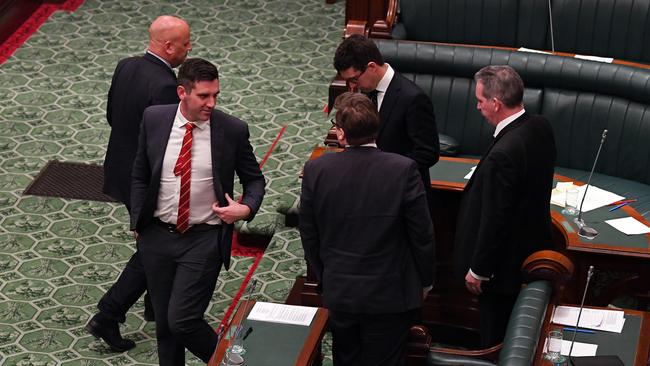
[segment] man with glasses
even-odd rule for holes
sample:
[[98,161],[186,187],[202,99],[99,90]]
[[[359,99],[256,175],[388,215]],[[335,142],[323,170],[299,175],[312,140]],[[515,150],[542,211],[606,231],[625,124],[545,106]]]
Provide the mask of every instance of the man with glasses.
[[328,324],[333,336],[333,366],[384,365],[404,365],[404,349],[410,326],[418,318],[422,301],[433,282],[434,247],[433,225],[428,212],[423,184],[415,161],[396,154],[380,151],[374,142],[380,126],[375,107],[367,97],[359,93],[346,92],[337,98],[335,128],[337,139],[346,148],[343,152],[325,155],[305,165],[301,191],[300,230],[302,245],[322,291],[324,305],[329,311]]
[[390,65],[384,62],[382,56],[374,42],[361,35],[353,35],[343,41],[337,48],[334,59],[334,66],[340,77],[344,79],[351,90],[358,90],[367,94],[375,104],[379,113],[380,125],[376,142],[379,149],[403,155],[412,159],[417,163],[426,191],[430,192],[429,168],[437,162],[439,157],[439,140],[432,103],[427,95],[414,83],[394,71]]

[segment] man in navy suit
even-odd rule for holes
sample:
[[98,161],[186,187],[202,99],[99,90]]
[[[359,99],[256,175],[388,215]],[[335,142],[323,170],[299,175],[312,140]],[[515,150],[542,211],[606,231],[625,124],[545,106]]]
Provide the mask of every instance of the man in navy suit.
[[380,125],[376,141],[378,148],[384,151],[396,153],[410,158],[417,163],[426,191],[429,192],[430,182],[429,168],[439,160],[439,140],[433,107],[430,99],[419,86],[394,71],[390,65],[384,62],[383,57],[373,41],[361,35],[352,35],[341,43],[337,48],[334,59],[334,66],[340,77],[344,79],[350,89],[356,89],[368,94],[376,105],[379,113]]
[[338,141],[347,148],[343,152],[325,155],[305,165],[302,185],[300,215],[300,232],[305,254],[322,289],[323,303],[330,315],[328,324],[333,336],[333,357],[335,366],[358,365],[387,366],[404,364],[404,349],[411,324],[418,318],[422,300],[433,283],[434,247],[433,225],[427,207],[424,189],[416,162],[397,154],[380,151],[374,141],[380,127],[375,105],[361,93],[345,93],[338,97],[335,129]]
[[[177,91],[180,99],[180,104],[152,106],[146,109],[143,116],[138,148],[133,168],[131,196],[131,227],[135,232],[156,316],[156,332],[160,365],[184,365],[186,348],[206,363],[210,360],[218,341],[217,335],[203,317],[215,287],[221,266],[229,267],[233,226],[234,221],[252,219],[260,206],[265,192],[265,182],[249,140],[248,126],[243,121],[215,109],[216,99],[220,91],[218,72],[214,65],[202,59],[187,59],[179,70]],[[240,203],[232,199],[235,172],[243,186],[243,196]]]
[[538,250],[551,249],[551,235],[550,199],[556,155],[553,131],[545,117],[527,114],[523,104],[524,85],[519,75],[510,66],[486,66],[475,74],[477,108],[488,122],[495,127],[493,142],[481,159],[464,191],[459,213],[455,243],[456,268],[459,278],[464,278],[466,289],[479,297],[481,342],[483,347],[491,347],[503,341],[510,314],[522,283],[521,266],[526,257]]
[[[183,20],[172,16],[161,16],[153,21],[149,29],[149,47],[144,55],[124,59],[119,62],[115,70],[108,96],[106,117],[111,129],[104,165],[104,192],[125,205],[130,212],[130,194],[131,170],[137,148],[140,123],[145,108],[152,105],[175,103],[179,101],[176,91],[176,77],[172,69],[182,63],[191,49],[189,25]],[[122,338],[119,331],[118,322],[124,322],[127,311],[146,290],[146,282],[143,267],[137,251],[129,261],[118,279],[97,304],[99,311],[85,327],[88,332],[105,341],[113,351],[122,352],[134,347],[135,343],[131,340]],[[145,320],[153,320],[153,313],[148,295],[145,298]]]

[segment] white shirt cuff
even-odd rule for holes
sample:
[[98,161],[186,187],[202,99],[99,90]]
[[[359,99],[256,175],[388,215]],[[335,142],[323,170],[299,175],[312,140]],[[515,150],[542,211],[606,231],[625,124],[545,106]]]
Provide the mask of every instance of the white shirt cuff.
[[491,279],[488,277],[486,277],[478,275],[472,271],[471,267],[469,270],[469,274],[476,279],[483,281],[488,281]]

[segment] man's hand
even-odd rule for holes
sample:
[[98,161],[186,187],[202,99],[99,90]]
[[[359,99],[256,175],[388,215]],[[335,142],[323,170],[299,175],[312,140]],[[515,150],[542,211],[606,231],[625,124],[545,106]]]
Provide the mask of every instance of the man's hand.
[[139,235],[137,231],[133,230],[134,237],[135,241],[138,241]]
[[466,287],[472,294],[476,295],[480,295],[482,292],[481,285],[482,281],[473,277],[470,273],[469,271],[468,271],[465,277],[466,284],[465,282]]
[[231,198],[226,192],[225,197],[228,204],[227,206],[220,206],[218,202],[213,203],[212,209],[216,214],[223,222],[227,224],[231,224],[239,220],[249,217],[251,212],[250,208],[246,205],[241,204],[231,199]]

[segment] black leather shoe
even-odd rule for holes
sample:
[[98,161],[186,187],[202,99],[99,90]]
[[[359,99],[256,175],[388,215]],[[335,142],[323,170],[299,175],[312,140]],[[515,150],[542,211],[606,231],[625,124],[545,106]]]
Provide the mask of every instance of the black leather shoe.
[[122,337],[119,330],[118,322],[110,320],[102,319],[101,318],[100,314],[96,314],[89,322],[84,329],[92,335],[105,341],[113,352],[123,352],[135,347],[135,342],[131,340],[123,338]]
[[153,307],[149,294],[147,293],[144,298],[144,319],[147,321],[151,322],[155,321],[155,317],[153,309]]

